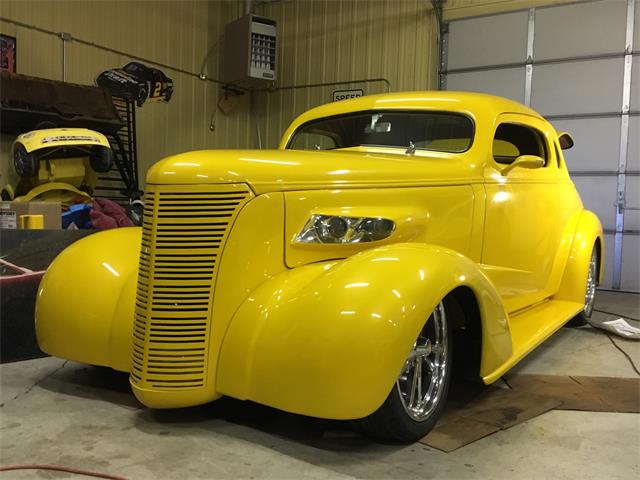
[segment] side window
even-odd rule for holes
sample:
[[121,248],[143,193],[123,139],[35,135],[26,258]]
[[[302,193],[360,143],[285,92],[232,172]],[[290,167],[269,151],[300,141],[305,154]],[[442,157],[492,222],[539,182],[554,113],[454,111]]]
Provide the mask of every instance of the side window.
[[547,164],[547,155],[546,146],[542,134],[530,127],[519,124],[504,123],[499,125],[496,131],[493,142],[493,155],[496,162],[502,164],[511,164],[519,155],[535,155],[545,159],[545,167]]

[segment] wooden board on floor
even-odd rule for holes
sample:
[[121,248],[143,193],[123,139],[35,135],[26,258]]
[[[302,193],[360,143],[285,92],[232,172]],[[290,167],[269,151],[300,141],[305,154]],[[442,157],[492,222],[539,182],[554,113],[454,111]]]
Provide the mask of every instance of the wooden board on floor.
[[459,384],[452,388],[450,405],[443,418],[427,436],[420,440],[421,443],[446,452],[452,451],[486,436],[538,416],[559,406],[561,402],[555,399],[510,389],[505,389],[492,386],[480,387],[473,385]]
[[467,383],[456,383],[452,387],[446,412],[430,433],[419,442],[445,452],[450,452],[501,430],[506,429],[554,409],[606,412],[640,413],[640,378],[589,377],[579,376],[528,375],[523,374],[506,377],[511,389]]
[[563,403],[558,409],[603,412],[640,413],[640,378],[593,377],[583,376],[524,375],[510,375],[508,380],[513,389],[524,392],[536,392],[534,393],[559,400]]

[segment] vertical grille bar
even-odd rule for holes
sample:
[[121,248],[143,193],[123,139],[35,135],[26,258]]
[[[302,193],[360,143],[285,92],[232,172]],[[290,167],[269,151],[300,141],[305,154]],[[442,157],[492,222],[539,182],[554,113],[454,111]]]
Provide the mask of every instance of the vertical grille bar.
[[131,381],[141,388],[170,391],[205,387],[209,339],[211,332],[211,309],[217,270],[225,242],[237,213],[252,195],[247,186],[242,184],[216,185],[151,185],[145,195],[142,238],[134,318]]

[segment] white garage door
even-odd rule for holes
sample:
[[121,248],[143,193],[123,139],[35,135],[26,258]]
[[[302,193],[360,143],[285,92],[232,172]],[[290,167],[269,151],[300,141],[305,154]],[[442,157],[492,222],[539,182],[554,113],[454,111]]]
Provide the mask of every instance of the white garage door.
[[564,155],[573,179],[586,207],[598,214],[605,230],[606,255],[604,288],[640,291],[640,9],[638,0],[600,0],[452,21],[443,39],[443,59],[447,68],[440,77],[441,89],[485,92],[503,96],[529,105],[550,120],[558,131],[570,131],[577,144]]

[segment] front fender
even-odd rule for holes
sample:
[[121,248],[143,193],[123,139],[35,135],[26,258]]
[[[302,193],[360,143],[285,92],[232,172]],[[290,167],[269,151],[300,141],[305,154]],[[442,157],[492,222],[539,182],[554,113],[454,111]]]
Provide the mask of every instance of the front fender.
[[277,275],[257,288],[237,310],[223,341],[217,375],[217,391],[238,398],[251,400],[295,413],[326,418],[345,419],[361,418],[375,411],[387,397],[422,326],[439,301],[455,288],[462,285],[470,287],[478,300],[483,321],[483,349],[482,370],[491,371],[511,354],[511,344],[505,313],[495,289],[474,263],[462,255],[438,246],[411,244],[397,244],[362,252],[346,260],[305,266]]
[[141,240],[141,229],[136,227],[109,230],[91,235],[73,244],[60,253],[48,268],[40,284],[36,304],[36,332],[40,349],[51,355],[93,365],[109,366],[117,370],[128,371],[130,362],[135,288]]

